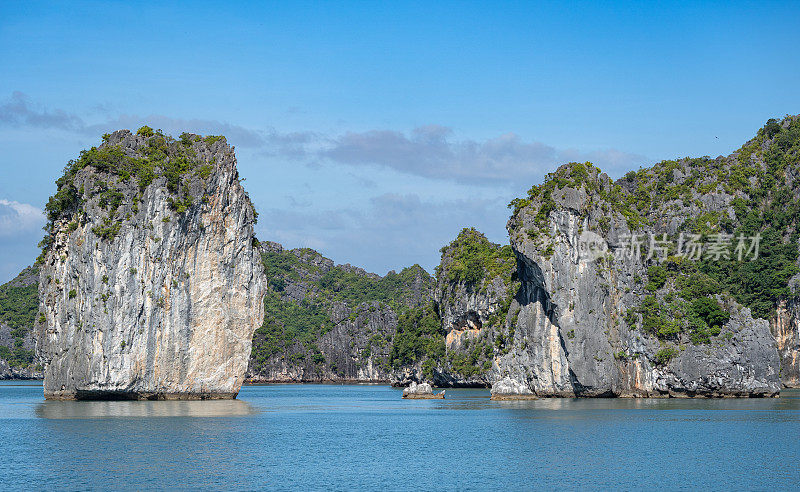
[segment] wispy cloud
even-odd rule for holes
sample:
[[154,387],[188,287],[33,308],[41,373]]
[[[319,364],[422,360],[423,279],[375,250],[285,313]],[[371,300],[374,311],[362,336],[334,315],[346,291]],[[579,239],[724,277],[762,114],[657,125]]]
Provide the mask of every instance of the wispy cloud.
[[40,230],[45,223],[45,217],[42,210],[32,205],[6,199],[0,199],[0,284],[12,278],[21,270],[23,266],[31,264],[38,252],[36,245],[44,233]]
[[451,128],[433,125],[416,128],[408,134],[402,132],[386,130],[376,130],[358,133],[347,133],[334,139],[330,146],[321,150],[320,154],[338,163],[355,166],[369,165],[390,168],[400,172],[436,179],[447,179],[474,184],[500,184],[512,181],[530,181],[541,178],[544,173],[562,163],[577,160],[591,160],[602,168],[628,168],[645,161],[645,157],[613,149],[586,153],[573,150],[561,150],[541,142],[526,141],[514,133],[510,133],[486,140],[453,140]]
[[384,129],[328,135],[310,131],[282,132],[274,128],[254,129],[215,120],[175,118],[163,115],[119,115],[98,123],[89,124],[78,115],[59,109],[46,109],[35,104],[22,92],[14,92],[9,100],[0,106],[0,122],[8,125],[58,129],[89,135],[96,135],[122,128],[136,128],[145,124],[175,134],[188,131],[204,134],[223,134],[232,144],[258,150],[259,155],[300,161],[312,166],[334,163],[355,168],[369,166],[391,169],[401,173],[439,180],[447,180],[476,185],[503,185],[540,180],[545,173],[566,162],[589,160],[615,175],[646,162],[646,157],[611,148],[586,151],[562,149],[534,140],[527,140],[512,132],[483,140],[455,138],[452,128],[438,125],[421,126],[408,132]]
[[[168,133],[177,134],[188,131],[203,134],[225,135],[229,141],[239,146],[259,148],[280,143],[280,135],[273,131],[252,130],[241,126],[215,120],[175,118],[158,114],[142,115],[119,115],[98,123],[88,123],[79,115],[60,109],[49,109],[33,102],[30,97],[16,90],[7,101],[0,105],[0,124],[18,127],[28,127],[63,130],[86,135],[97,136],[104,133],[124,128],[133,129],[146,125],[163,130]],[[109,110],[102,106],[92,109],[107,116]],[[291,149],[284,145],[276,146],[285,152]]]
[[53,128],[71,131],[81,131],[84,127],[83,120],[77,116],[60,109],[50,110],[41,107],[32,102],[30,98],[16,90],[7,101],[0,105],[0,123],[16,127],[27,126],[39,128]]

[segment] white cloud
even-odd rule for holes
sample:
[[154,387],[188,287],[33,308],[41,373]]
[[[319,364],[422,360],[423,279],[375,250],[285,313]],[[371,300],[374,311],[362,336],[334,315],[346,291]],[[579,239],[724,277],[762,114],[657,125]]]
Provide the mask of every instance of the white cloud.
[[45,216],[42,210],[32,205],[4,199],[0,199],[0,237],[18,237],[22,235],[26,235],[33,231],[38,231],[45,223]]

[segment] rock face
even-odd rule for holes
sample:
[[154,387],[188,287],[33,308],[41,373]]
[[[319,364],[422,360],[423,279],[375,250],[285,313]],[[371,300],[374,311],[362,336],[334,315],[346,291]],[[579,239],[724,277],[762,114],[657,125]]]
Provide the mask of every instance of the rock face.
[[795,388],[800,387],[800,298],[795,292],[795,296],[787,302],[782,302],[778,307],[776,315],[771,324],[772,331],[777,341],[781,362],[781,380],[785,386]]
[[11,366],[8,361],[4,359],[0,359],[0,380],[39,380],[43,379],[43,371],[35,366],[21,366],[17,365]]
[[[692,217],[689,211],[674,214],[684,205],[673,200],[649,209],[639,223],[634,225],[629,210],[615,210],[614,202],[625,201],[624,191],[589,165],[565,165],[516,210],[508,226],[512,245],[519,261],[519,275],[522,286],[511,309],[519,308],[514,351],[496,361],[499,373],[527,383],[538,396],[775,396],[780,390],[780,358],[767,321],[753,318],[750,311],[721,290],[721,286],[686,258],[665,255],[660,262],[651,249],[643,254],[626,254],[626,240],[638,234],[645,238],[675,238]],[[721,193],[704,203],[703,213],[718,219],[735,214],[728,210],[735,196]],[[709,306],[720,306],[718,325],[699,321],[695,301],[705,300]],[[678,215],[688,218],[682,223],[675,220]]]
[[[444,249],[437,283],[418,265],[381,277],[348,265],[337,265],[313,250],[301,249],[286,251],[276,243],[262,243],[267,281],[270,287],[265,298],[265,323],[256,331],[248,378],[251,382],[391,382],[395,386],[408,386],[413,383],[429,382],[441,387],[488,387],[496,327],[500,326],[510,303],[509,294],[520,286],[511,279],[516,273],[516,261],[510,247],[501,248],[473,229],[467,229],[449,246]],[[469,273],[462,268],[462,247],[470,248],[477,243],[491,273],[477,288],[468,282]]]
[[[473,351],[471,362],[479,362],[469,382],[493,384],[495,394],[532,394],[540,396],[670,396],[675,397],[776,396],[782,384],[797,385],[800,349],[797,294],[798,267],[796,217],[800,210],[797,161],[800,154],[800,117],[790,117],[781,122],[770,122],[756,137],[730,157],[672,160],[632,173],[615,182],[588,163],[563,165],[540,186],[533,186],[527,198],[512,201],[514,212],[508,224],[511,247],[517,262],[516,274],[507,281],[499,272],[491,273],[483,253],[471,253],[454,264],[457,271],[471,262],[481,265],[484,275],[471,275],[471,282],[448,273],[450,261],[443,254],[437,303],[447,335],[448,362],[437,361],[438,379],[452,383],[465,382],[451,362],[462,340],[482,340],[494,350],[484,360]],[[709,255],[709,242],[736,235],[761,233],[762,256],[736,259],[735,242],[725,246],[717,256]],[[706,240],[702,256],[694,257],[687,249],[686,241]],[[481,251],[474,241],[468,251]]]
[[[800,263],[797,222],[800,211],[800,116],[771,121],[749,142],[729,157],[668,160],[613,181],[590,163],[564,165],[512,204],[508,245],[493,244],[475,229],[466,229],[444,249],[434,278],[417,265],[382,277],[349,265],[337,265],[310,248],[286,251],[274,242],[252,247],[252,207],[236,178],[232,152],[223,142],[189,135],[160,144],[161,135],[112,134],[100,151],[90,150],[69,168],[48,208],[51,229],[40,280],[41,306],[47,322],[38,327],[39,354],[47,365],[45,388],[50,397],[122,395],[165,397],[173,395],[227,396],[239,389],[247,332],[256,329],[246,377],[253,382],[390,382],[398,387],[429,383],[442,387],[491,387],[495,399],[551,397],[708,397],[777,396],[781,385],[800,386]],[[710,242],[759,234],[761,256],[736,260],[735,242],[708,256]],[[703,243],[698,257],[689,249],[695,240]]]
[[254,330],[262,323],[264,277],[253,234],[254,208],[239,181],[233,149],[220,137],[202,137],[184,134],[179,141],[145,128],[134,135],[125,129],[106,136],[101,147],[82,153],[58,182],[60,190],[47,205],[51,231],[40,269],[40,309],[46,319],[37,338],[37,353],[45,365],[43,389],[48,399],[121,398],[175,399],[234,398],[244,380]]
[[495,377],[491,371],[495,357],[505,351],[507,345],[505,341],[509,334],[505,323],[514,294],[519,290],[516,260],[511,248],[489,242],[484,235],[474,229],[464,229],[455,240],[442,249],[441,263],[437,269],[437,281],[433,296],[445,335],[445,355],[436,361],[432,379],[437,386],[450,387],[489,387]]
[[527,385],[508,377],[506,377],[493,383],[491,389],[491,399],[496,400],[523,400],[536,399],[535,395]]
[[[592,214],[582,218],[584,202],[564,202],[558,203],[560,210],[551,213],[546,227],[549,235],[543,248],[523,232],[533,227],[531,214],[518,214],[509,224],[513,247],[519,259],[522,287],[512,306],[520,305],[514,349],[496,361],[499,373],[527,383],[540,396],[773,396],[780,390],[778,354],[766,320],[753,320],[749,310],[728,299],[727,309],[733,314],[715,341],[699,345],[680,335],[660,339],[643,331],[644,318],[625,321],[628,310],[637,310],[646,291],[634,279],[647,277],[647,267],[640,258],[583,257],[578,250],[581,228],[589,228]],[[616,246],[614,239],[622,234],[617,220],[610,225],[611,249]],[[662,301],[675,293],[667,286],[657,293]],[[663,324],[669,318],[658,318]]]

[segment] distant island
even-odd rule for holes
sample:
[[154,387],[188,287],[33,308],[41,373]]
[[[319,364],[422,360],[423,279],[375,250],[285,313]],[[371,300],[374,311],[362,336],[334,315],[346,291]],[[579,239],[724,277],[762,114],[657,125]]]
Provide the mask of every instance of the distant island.
[[187,398],[234,397],[243,380],[254,382],[377,382],[403,386],[422,382],[441,387],[494,387],[499,399],[542,397],[746,397],[778,395],[782,386],[800,386],[800,266],[797,223],[800,216],[800,116],[768,121],[756,136],[728,157],[675,159],[634,171],[615,181],[589,162],[565,164],[510,204],[509,245],[492,244],[476,229],[465,229],[441,251],[441,261],[432,274],[417,265],[381,277],[350,265],[339,265],[310,249],[288,250],[252,233],[257,215],[237,176],[234,153],[222,137],[183,134],[177,140],[147,127],[105,135],[102,144],[72,160],[47,206],[48,229],[38,261],[0,289],[0,375],[5,378],[45,378],[45,395],[58,398]]

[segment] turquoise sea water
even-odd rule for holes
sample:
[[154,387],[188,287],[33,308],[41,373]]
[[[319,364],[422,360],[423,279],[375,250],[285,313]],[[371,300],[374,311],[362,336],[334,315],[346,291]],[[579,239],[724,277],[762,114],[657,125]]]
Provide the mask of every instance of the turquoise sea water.
[[448,490],[585,488],[662,489],[796,489],[800,484],[800,391],[785,391],[781,399],[703,400],[555,399],[521,402],[490,402],[487,390],[447,390],[446,400],[401,400],[400,391],[385,386],[285,385],[243,387],[238,400],[195,402],[44,402],[40,384],[0,383],[0,482],[4,489],[147,489],[151,488],[348,490],[353,489],[437,489]]

